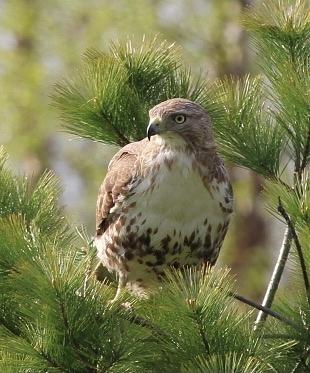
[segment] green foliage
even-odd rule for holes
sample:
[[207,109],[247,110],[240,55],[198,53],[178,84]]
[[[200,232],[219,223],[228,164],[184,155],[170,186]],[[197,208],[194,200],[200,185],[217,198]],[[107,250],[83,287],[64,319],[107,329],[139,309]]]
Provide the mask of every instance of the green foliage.
[[[295,300],[292,296],[289,301],[285,301],[286,306],[284,310],[300,326],[294,336],[296,342],[295,351],[296,361],[294,367],[290,368],[292,372],[307,371],[309,362],[309,338],[308,334],[309,320],[309,259],[309,219],[309,180],[307,170],[310,158],[310,16],[310,3],[305,1],[278,0],[280,1],[264,2],[254,10],[250,8],[245,17],[244,23],[251,33],[260,63],[261,68],[265,76],[265,89],[270,115],[286,146],[281,150],[286,152],[287,164],[275,179],[266,183],[265,194],[268,209],[275,215],[281,218],[288,227],[288,232],[293,238],[293,243],[296,249],[293,256],[294,260],[294,272],[303,280],[304,286],[300,285],[299,295],[301,299]],[[281,249],[278,259],[279,266],[274,272],[265,297],[267,303],[271,304],[280,280],[286,261],[286,255]],[[282,173],[286,174],[286,178],[281,180]],[[293,167],[293,175],[289,170]],[[290,244],[285,247],[290,248]]]
[[62,216],[62,212],[60,208],[56,208],[60,192],[60,187],[58,181],[51,172],[47,172],[42,175],[34,187],[32,182],[27,180],[27,178],[16,178],[11,173],[4,165],[6,159],[6,155],[3,148],[0,148],[0,218],[6,218],[15,215],[23,217],[27,223],[34,223],[43,232],[51,237],[60,227],[66,228],[66,221]]
[[[168,272],[162,289],[147,300],[135,299],[124,293],[117,303],[109,303],[115,292],[114,284],[99,283],[91,275],[92,251],[81,253],[76,241],[69,232],[64,240],[63,226],[57,225],[53,227],[53,235],[41,228],[45,218],[40,212],[43,207],[38,203],[29,208],[29,198],[35,194],[39,201],[43,196],[54,195],[55,179],[49,178],[42,190],[40,181],[32,187],[32,193],[17,206],[16,193],[7,194],[1,203],[6,212],[0,220],[0,370],[4,372],[84,372],[180,372],[185,373],[201,371],[230,372],[271,372],[273,365],[282,360],[296,344],[291,340],[279,343],[276,339],[266,344],[262,333],[256,334],[251,327],[251,313],[240,311],[230,294],[233,290],[233,281],[227,270],[211,270],[207,268],[199,268]],[[3,195],[7,184],[11,187],[28,184],[23,177],[13,177],[4,164],[4,154],[2,154],[0,176]],[[64,220],[56,204],[50,203],[49,208],[51,216],[58,216],[59,222]],[[12,212],[8,214],[8,206],[16,206]]]
[[254,43],[261,61],[261,66],[269,82],[270,94],[274,104],[272,109],[279,125],[286,131],[297,172],[302,166],[303,170],[309,161],[310,124],[310,5],[308,1],[281,0],[277,1],[265,2],[255,11],[247,12],[245,24],[252,33]]
[[266,184],[265,193],[265,197],[267,206],[271,213],[279,217],[279,213],[277,209],[279,196],[281,197],[281,201],[285,209],[293,221],[297,230],[299,231],[304,227],[310,227],[310,198],[309,175],[306,171],[303,175],[301,182],[297,181],[296,186],[294,189],[289,188],[287,185],[278,183],[273,181],[268,181]]
[[263,343],[261,336],[255,334],[251,328],[250,313],[239,312],[236,305],[230,296],[232,289],[233,280],[227,270],[212,271],[208,269],[191,269],[181,271],[168,272],[166,282],[162,291],[155,295],[145,309],[144,317],[148,317],[150,321],[164,331],[166,338],[163,338],[164,350],[168,360],[172,360],[171,371],[177,360],[181,366],[181,372],[211,371],[218,372],[226,371],[233,372],[248,372],[250,367],[259,371],[268,371],[268,365],[272,363],[273,357],[281,358],[280,350],[269,354]]
[[[134,48],[130,40],[125,44],[112,45],[109,53],[90,50],[85,53],[82,67],[76,77],[57,84],[53,99],[65,122],[65,128],[71,133],[97,141],[115,144],[122,146],[131,141],[136,141],[145,137],[148,110],[161,101],[174,97],[184,97],[200,103],[210,113],[222,154],[229,160],[243,167],[249,168],[267,178],[277,179],[282,172],[281,166],[281,155],[287,147],[294,148],[294,158],[297,168],[305,168],[309,151],[309,96],[308,56],[309,48],[298,49],[302,62],[296,64],[300,71],[296,72],[293,64],[289,65],[295,72],[289,75],[290,79],[285,78],[289,70],[283,61],[284,54],[280,49],[279,56],[272,57],[272,65],[269,57],[276,49],[268,44],[269,36],[265,34],[262,40],[258,39],[257,43],[261,49],[267,42],[268,47],[261,52],[266,58],[264,71],[271,84],[266,84],[263,77],[252,78],[248,76],[242,79],[227,78],[214,84],[206,83],[202,78],[192,79],[190,72],[181,65],[178,51],[175,47],[164,42],[159,43],[156,39],[149,43],[144,41],[140,47]],[[307,38],[302,31],[298,42],[308,44]],[[291,79],[295,79],[293,86]],[[307,71],[306,75],[301,71]]]
[[209,110],[214,122],[217,140],[220,146],[221,153],[229,160],[240,166],[248,168],[268,178],[277,178],[280,172],[280,158],[285,142],[282,129],[275,122],[275,118],[266,109],[262,78],[246,76],[245,78],[237,80],[232,78],[228,78],[215,84],[209,95],[212,105],[206,105]]
[[[135,341],[145,355],[140,344],[145,337],[134,326],[123,333],[119,315],[120,311],[107,304],[113,295],[114,290],[108,286],[102,287],[92,279],[90,286],[84,288],[85,276],[89,258],[83,257],[73,245],[74,241],[69,235],[63,240],[63,226],[53,226],[54,238],[49,234],[48,238],[38,221],[38,216],[44,223],[44,216],[39,214],[42,207],[38,203],[30,209],[34,214],[34,218],[30,220],[28,200],[24,199],[20,203],[23,208],[15,209],[13,213],[2,217],[0,221],[0,292],[1,296],[0,309],[1,330],[0,335],[0,366],[2,372],[42,372],[91,371],[92,364],[99,367],[113,366],[114,371],[124,371],[123,367],[128,364],[137,365],[129,358],[136,348]],[[42,190],[40,181],[34,189],[33,195],[43,197],[47,190],[55,192],[55,183],[51,178]],[[11,175],[4,168],[0,174],[4,185],[12,184]],[[13,193],[2,201],[2,206],[13,206],[17,197]],[[60,211],[55,204],[49,206],[51,216],[58,216],[59,221],[63,221],[63,217],[59,216]],[[16,178],[16,185],[27,185],[23,178]],[[120,327],[118,334],[114,331]],[[136,359],[140,355],[136,351]],[[124,317],[122,323],[126,323]]]
[[148,118],[148,110],[158,103],[172,97],[187,97],[199,102],[203,102],[204,96],[204,84],[197,80],[192,82],[189,71],[180,67],[180,58],[175,48],[165,42],[158,43],[156,39],[149,43],[143,41],[139,48],[135,48],[130,40],[124,45],[112,45],[109,54],[94,50],[89,50],[85,53],[82,67],[76,77],[57,84],[55,94],[53,98],[55,105],[61,110],[61,115],[65,122],[65,129],[71,133],[94,140],[123,146],[132,140],[141,140],[145,135]]
[[[233,296],[233,280],[226,269],[190,268],[167,272],[162,288],[147,299],[134,299],[124,292],[118,302],[110,303],[115,291],[114,284],[96,282],[92,275],[94,254],[88,243],[82,250],[57,203],[59,190],[58,183],[50,173],[44,174],[36,183],[12,175],[5,165],[6,154],[1,149],[0,156],[0,370],[6,373],[15,372],[91,373],[112,372],[144,373],[171,372],[189,373],[204,372],[236,373],[269,372],[307,372],[309,368],[309,343],[310,307],[301,286],[297,299],[291,297],[278,305],[278,320],[265,324],[263,328],[253,329],[252,313],[239,309]],[[177,50],[167,43],[143,42],[141,47],[133,47],[132,43],[112,45],[108,53],[90,49],[85,53],[82,67],[75,77],[57,84],[53,102],[61,111],[66,130],[76,135],[107,143],[121,145],[144,137],[148,110],[157,103],[171,97],[185,97],[198,102],[206,108],[213,120],[217,141],[224,156],[238,165],[255,171],[268,179],[265,194],[269,211],[278,215],[280,202],[300,240],[308,273],[310,260],[309,231],[309,180],[307,171],[310,150],[309,61],[309,6],[304,2],[280,1],[264,3],[257,11],[250,10],[245,22],[254,35],[255,45],[261,56],[262,77],[229,78],[210,84],[201,79],[193,79],[190,72],[181,65]],[[281,166],[283,152],[294,165],[294,175],[289,175],[290,184],[281,178],[290,169]],[[295,261],[296,272],[300,272],[299,261]]]

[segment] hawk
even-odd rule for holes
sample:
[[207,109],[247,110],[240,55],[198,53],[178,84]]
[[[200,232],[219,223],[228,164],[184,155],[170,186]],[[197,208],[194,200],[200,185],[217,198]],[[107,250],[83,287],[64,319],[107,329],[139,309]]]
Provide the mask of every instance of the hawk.
[[212,133],[212,127],[208,113],[198,104],[185,99],[176,98],[160,103],[149,111],[150,120],[147,130],[147,138],[124,146],[111,160],[106,176],[100,188],[97,203],[95,244],[100,262],[111,272],[116,272],[119,279],[117,296],[125,285],[132,291],[141,296],[146,295],[162,278],[164,270],[169,266],[173,267],[190,266],[208,262],[213,265],[217,258],[228,227],[230,216],[233,211],[233,199],[230,181],[222,160],[217,153]]

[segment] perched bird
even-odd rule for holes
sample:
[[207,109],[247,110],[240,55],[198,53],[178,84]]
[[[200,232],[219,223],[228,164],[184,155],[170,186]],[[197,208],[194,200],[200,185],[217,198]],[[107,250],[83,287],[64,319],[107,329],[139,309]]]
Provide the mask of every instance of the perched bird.
[[231,184],[222,160],[217,153],[212,133],[212,127],[208,113],[198,104],[185,99],[176,98],[160,103],[149,111],[150,120],[147,130],[147,138],[124,146],[112,159],[109,165],[107,174],[100,188],[97,204],[95,244],[100,261],[109,270],[118,274],[119,282],[117,294],[126,286],[140,296],[146,295],[150,289],[157,285],[163,274],[164,269],[168,266],[176,267],[206,263],[214,264],[227,231],[230,217],[233,210],[233,200]]

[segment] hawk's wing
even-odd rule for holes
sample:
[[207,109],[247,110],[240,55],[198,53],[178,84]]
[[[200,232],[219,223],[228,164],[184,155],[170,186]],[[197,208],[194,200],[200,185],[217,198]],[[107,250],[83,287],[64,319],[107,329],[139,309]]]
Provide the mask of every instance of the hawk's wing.
[[97,235],[101,235],[110,225],[112,218],[111,210],[114,206],[120,196],[124,196],[129,190],[130,186],[136,178],[140,176],[140,167],[138,167],[141,151],[146,144],[144,139],[142,141],[129,144],[122,148],[112,159],[109,165],[107,174],[99,190],[99,193],[97,201],[96,216],[96,231]]

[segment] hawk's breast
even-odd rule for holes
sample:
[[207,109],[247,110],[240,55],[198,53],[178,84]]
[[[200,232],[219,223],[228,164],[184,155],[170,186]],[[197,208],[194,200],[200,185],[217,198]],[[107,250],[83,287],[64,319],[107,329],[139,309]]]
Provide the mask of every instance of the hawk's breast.
[[148,283],[161,274],[167,265],[175,266],[190,265],[208,261],[212,263],[216,260],[221,245],[227,230],[232,201],[228,198],[229,182],[221,180],[219,183],[216,178],[206,180],[200,172],[196,161],[192,156],[185,153],[168,150],[158,153],[147,166],[147,171],[144,177],[134,182],[128,196],[119,201],[114,210],[120,214],[118,219],[115,223],[102,237],[102,250],[97,253],[108,269],[127,272],[129,282],[139,282]]
[[136,276],[146,267],[160,274],[166,264],[177,266],[196,264],[207,260],[212,262],[216,260],[219,248],[225,235],[228,225],[227,210],[231,209],[231,200],[224,199],[227,192],[227,182],[218,183],[215,178],[207,185],[203,178],[194,165],[196,161],[191,157],[181,152],[177,153],[166,151],[157,156],[150,167],[150,173],[135,188],[135,192],[128,200],[128,205],[135,205],[128,212],[130,229],[126,227],[127,235],[131,233],[133,241],[140,236],[145,245],[141,247],[138,238],[137,247],[132,249],[128,255],[128,266]]

